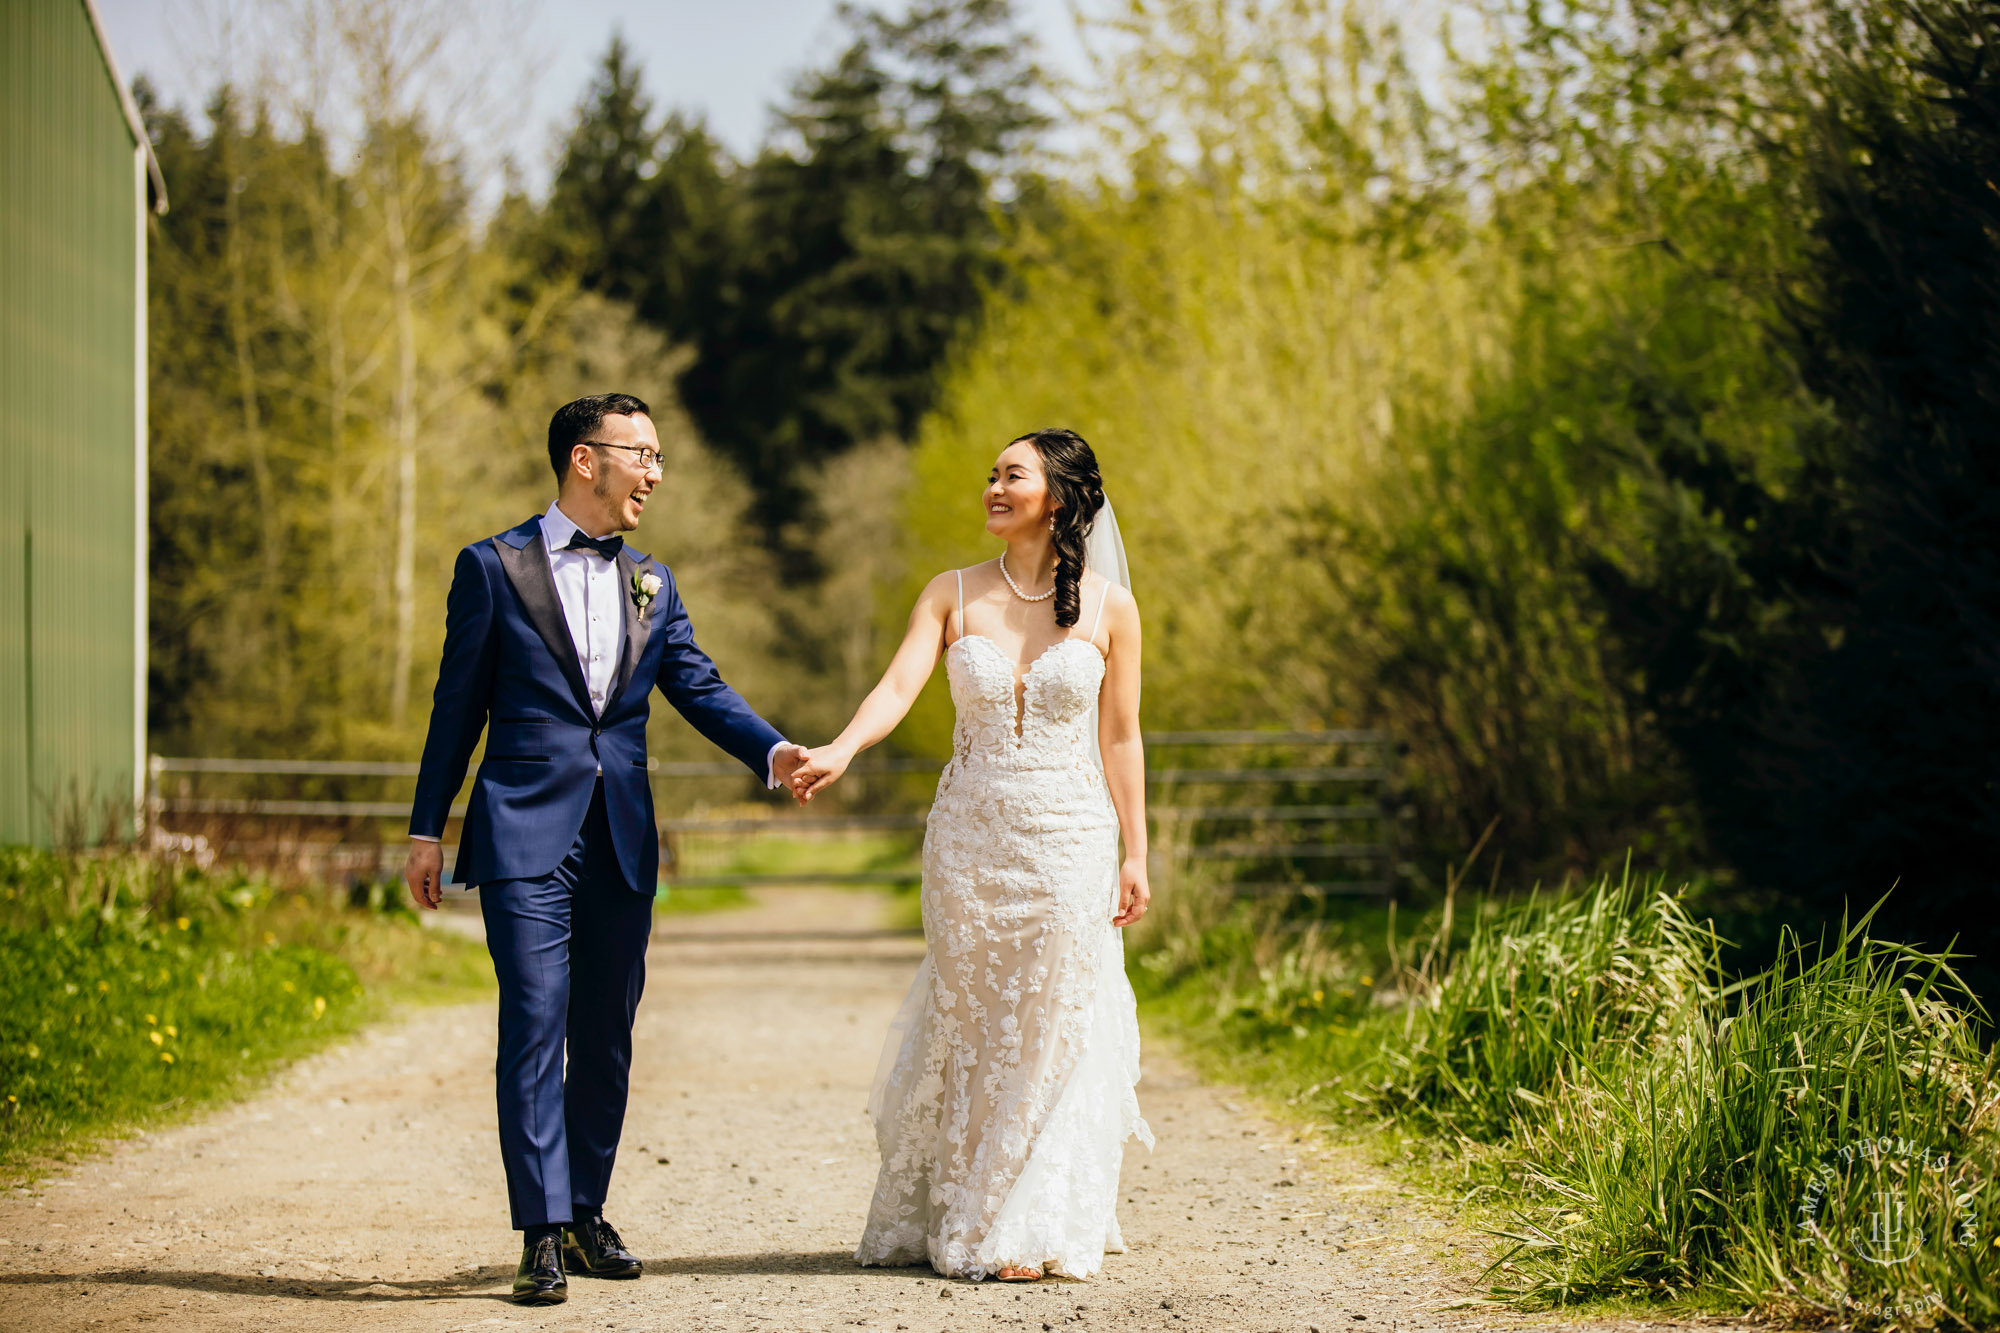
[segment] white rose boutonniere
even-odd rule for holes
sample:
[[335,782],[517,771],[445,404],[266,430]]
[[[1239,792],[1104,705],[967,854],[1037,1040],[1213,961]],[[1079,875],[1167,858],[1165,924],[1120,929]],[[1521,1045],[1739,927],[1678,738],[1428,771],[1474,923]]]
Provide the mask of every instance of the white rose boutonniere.
[[636,607],[643,613],[662,587],[661,577],[649,572],[637,572],[632,576],[631,591]]

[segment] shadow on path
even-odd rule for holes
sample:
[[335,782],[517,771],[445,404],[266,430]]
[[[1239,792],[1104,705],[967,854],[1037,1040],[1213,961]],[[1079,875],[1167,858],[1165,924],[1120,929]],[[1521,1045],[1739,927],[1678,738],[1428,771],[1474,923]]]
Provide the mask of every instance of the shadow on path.
[[68,1274],[36,1273],[0,1274],[0,1287],[115,1286],[179,1289],[229,1295],[299,1298],[372,1303],[385,1303],[446,1299],[505,1300],[508,1292],[481,1290],[511,1281],[513,1268],[491,1266],[462,1271],[448,1278],[397,1282],[332,1278],[261,1277],[232,1273],[128,1268]]
[[[113,1286],[176,1289],[231,1295],[375,1303],[445,1300],[507,1301],[513,1268],[489,1266],[459,1272],[446,1278],[393,1281],[332,1278],[267,1277],[218,1272],[127,1268],[75,1273],[0,1273],[0,1287]],[[645,1277],[677,1276],[712,1277],[808,1275],[941,1280],[925,1265],[903,1268],[859,1267],[848,1250],[802,1253],[796,1251],[730,1255],[678,1256],[645,1260]],[[592,1279],[572,1275],[572,1283],[590,1283]]]
[[679,1256],[645,1260],[646,1275],[731,1276],[768,1276],[794,1274],[852,1277],[858,1279],[893,1277],[903,1279],[922,1278],[935,1281],[943,1280],[926,1265],[891,1268],[858,1266],[850,1249],[811,1252],[788,1251],[751,1254]]

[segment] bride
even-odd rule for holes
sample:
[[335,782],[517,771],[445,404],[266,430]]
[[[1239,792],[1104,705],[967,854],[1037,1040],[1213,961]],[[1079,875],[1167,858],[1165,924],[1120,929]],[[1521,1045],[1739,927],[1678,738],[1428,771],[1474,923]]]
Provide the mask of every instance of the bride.
[[837,740],[810,752],[793,783],[807,801],[840,777],[858,752],[891,733],[943,657],[957,716],[952,754],[927,821],[921,899],[927,954],[890,1034],[870,1104],[883,1162],[856,1260],[867,1266],[928,1262],[944,1276],[1034,1281],[1049,1273],[1088,1278],[1123,1244],[1114,1212],[1123,1142],[1132,1135],[1153,1143],[1133,1091],[1139,1075],[1137,1019],[1118,928],[1139,920],[1149,904],[1142,745],[1139,728],[1140,616],[1124,581],[1124,558],[1091,447],[1072,430],[1043,430],[1013,440],[998,456],[984,493],[987,532],[1006,542],[999,560],[935,577],[920,596],[892,664]]

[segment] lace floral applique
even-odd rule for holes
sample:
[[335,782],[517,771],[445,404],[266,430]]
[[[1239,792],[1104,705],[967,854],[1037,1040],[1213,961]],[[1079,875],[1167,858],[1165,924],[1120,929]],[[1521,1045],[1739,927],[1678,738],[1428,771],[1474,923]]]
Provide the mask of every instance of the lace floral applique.
[[983,1277],[1017,1264],[1084,1278],[1097,1272],[1105,1252],[1123,1249],[1115,1214],[1117,1178],[1126,1138],[1153,1139],[1138,1110],[1139,1047],[1134,998],[1123,969],[1122,935],[1110,925],[1117,895],[1117,823],[1091,747],[1094,708],[1104,675],[1103,655],[1082,638],[1053,645],[1029,670],[1021,695],[1017,733],[1014,666],[990,639],[962,636],[947,653],[947,672],[957,713],[953,754],[927,824],[922,900],[929,951],[892,1030],[870,1105],[883,1163],[857,1259],[864,1264],[930,1263],[947,1276]]

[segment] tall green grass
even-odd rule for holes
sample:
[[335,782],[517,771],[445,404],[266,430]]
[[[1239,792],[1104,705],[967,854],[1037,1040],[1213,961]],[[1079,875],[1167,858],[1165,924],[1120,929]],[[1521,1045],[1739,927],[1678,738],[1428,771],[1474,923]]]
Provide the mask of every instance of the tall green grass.
[[1866,918],[1823,941],[1790,940],[1771,970],[1668,1016],[1645,1040],[1584,1045],[1536,1114],[1521,1121],[1514,1146],[1527,1188],[1502,1291],[1528,1304],[1561,1304],[1581,1297],[1708,1292],[1785,1315],[1991,1327],[2000,1322],[1994,1223],[2000,1212],[1995,1114],[2000,1107],[2000,1069],[1984,1044],[1977,1006],[1957,985],[1947,959],[1868,937]]
[[1276,906],[1241,906],[1200,934],[1150,952],[1136,971],[1141,993],[1211,1060],[1314,1113],[1382,1118],[1435,1145],[1470,1183],[1501,1246],[1488,1278],[1494,1297],[1528,1308],[1635,1299],[1868,1326],[1999,1326],[2000,1076],[1982,1009],[1953,973],[1950,958],[1871,938],[1866,917],[1816,940],[1789,936],[1772,967],[1744,978],[1726,975],[1716,934],[1695,920],[1683,895],[1623,877],[1578,892],[1442,912],[1399,943],[1376,912],[1361,931],[1294,917]]
[[351,906],[353,897],[316,886],[289,888],[237,871],[211,873],[180,862],[126,854],[84,857],[0,847],[0,1177],[32,1174],[36,1164],[108,1132],[183,1112],[246,1087],[278,1065],[359,1026],[393,998],[454,998],[479,994],[489,985],[490,971],[478,944],[441,931],[423,931],[395,895],[381,895],[388,909]]
[[1650,1049],[1659,1038],[1680,1029],[1690,1011],[1713,1001],[1717,992],[1716,940],[1690,918],[1678,898],[1627,879],[1580,896],[1532,893],[1525,903],[1499,915],[1476,915],[1468,941],[1453,949],[1449,914],[1416,968],[1403,970],[1418,1001],[1405,1008],[1399,1039],[1384,1045],[1377,1097],[1383,1106],[1476,1140],[1496,1141],[1522,1121],[1538,1118],[1551,1095],[1574,1080],[1580,1062],[1596,1051]]

